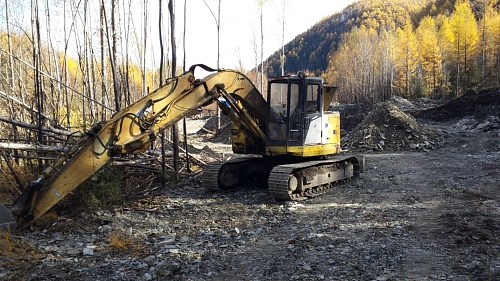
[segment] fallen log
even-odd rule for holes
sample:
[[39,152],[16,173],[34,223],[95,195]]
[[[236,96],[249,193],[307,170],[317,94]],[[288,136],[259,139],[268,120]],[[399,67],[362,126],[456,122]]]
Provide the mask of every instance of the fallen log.
[[[192,159],[197,165],[202,166],[207,166],[207,163],[197,158],[193,155],[191,153],[187,153],[191,160]],[[186,150],[183,148],[179,146],[179,151],[185,154],[186,154]],[[170,143],[169,144],[173,145],[173,143],[169,140],[166,141]]]
[[[42,125],[41,130],[45,132],[49,132],[61,135],[77,137],[81,137],[84,135],[80,132],[74,132],[66,130],[53,128],[47,126],[43,126]],[[0,121],[1,121],[15,125],[20,127],[25,128],[32,130],[39,131],[40,128],[36,125],[30,124],[15,120],[12,119],[4,116],[0,116]]]
[[[0,96],[2,96],[16,103],[22,107],[36,114],[40,114],[39,113],[35,108],[34,110],[33,106],[28,105],[22,101],[21,101],[14,97],[9,95],[6,93],[2,91],[0,91]],[[51,119],[48,116],[41,114],[42,117],[47,119]]]
[[[128,159],[124,159],[120,158],[122,159],[114,159],[112,163],[112,165],[117,166],[124,166],[139,165],[145,162],[149,162],[159,160],[156,158],[146,158]],[[171,154],[168,156],[172,156],[172,152]]]
[[69,150],[69,147],[56,146],[40,145],[26,144],[14,143],[10,143],[0,142],[0,148],[5,149],[9,149],[25,151],[47,152],[59,153],[62,152]]

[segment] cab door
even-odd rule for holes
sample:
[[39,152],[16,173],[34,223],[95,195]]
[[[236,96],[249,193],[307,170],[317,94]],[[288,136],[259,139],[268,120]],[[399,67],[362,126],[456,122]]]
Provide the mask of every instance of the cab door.
[[301,88],[303,84],[300,79],[282,79],[284,80],[274,81],[269,85],[269,93],[268,97],[269,105],[269,114],[268,135],[267,144],[274,146],[295,146],[303,144],[304,132],[303,122],[304,114],[304,100],[301,96]]

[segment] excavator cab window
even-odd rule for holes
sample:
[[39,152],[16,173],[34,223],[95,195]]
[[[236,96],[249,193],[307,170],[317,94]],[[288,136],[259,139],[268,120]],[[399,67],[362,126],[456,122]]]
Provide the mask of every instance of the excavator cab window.
[[269,107],[268,141],[269,141],[276,145],[296,145],[302,141],[303,135],[302,127],[304,94],[301,94],[303,87],[303,82],[299,79],[285,79],[275,80],[269,83],[269,90],[268,95]]
[[307,86],[307,90],[306,97],[307,95],[306,106],[306,113],[308,114],[315,113],[319,113],[320,111],[320,101],[319,96],[320,92],[320,88],[319,84],[308,84]]
[[288,83],[270,83],[269,88],[269,94],[268,98],[269,104],[269,132],[268,139],[272,141],[276,141],[280,142],[286,140],[286,132],[289,106],[288,105]]
[[270,102],[270,121],[277,123],[285,123],[287,115],[288,109],[287,102],[288,104],[288,85],[280,83],[273,83],[271,86],[271,91],[272,93],[269,98]]

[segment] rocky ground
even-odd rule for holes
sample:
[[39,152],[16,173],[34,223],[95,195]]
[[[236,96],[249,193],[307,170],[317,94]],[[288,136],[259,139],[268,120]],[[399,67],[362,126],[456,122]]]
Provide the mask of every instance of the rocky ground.
[[[494,97],[487,105],[477,101],[473,110],[460,110],[460,104],[470,107],[472,92],[464,96],[469,100],[455,100],[439,106],[425,102],[411,103],[399,98],[375,107],[344,138],[344,148],[366,156],[368,171],[358,179],[311,199],[298,202],[275,202],[261,186],[225,194],[207,192],[196,177],[163,191],[154,186],[154,196],[147,196],[118,205],[63,214],[50,214],[35,225],[35,230],[0,236],[3,242],[0,259],[0,279],[5,280],[498,280],[500,273],[500,205],[498,191],[500,180],[500,97],[496,89],[486,93]],[[220,146],[201,142],[197,136],[199,145]]]

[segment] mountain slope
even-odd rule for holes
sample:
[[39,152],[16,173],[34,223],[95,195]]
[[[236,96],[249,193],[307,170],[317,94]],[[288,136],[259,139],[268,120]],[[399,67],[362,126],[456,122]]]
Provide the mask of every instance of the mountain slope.
[[[407,20],[411,20],[414,23],[419,22],[421,18],[427,15],[432,15],[449,12],[453,8],[454,0],[394,0],[390,1],[378,0],[361,0],[350,5],[340,12],[332,15],[322,20],[305,32],[299,35],[285,46],[285,64],[284,69],[285,73],[301,71],[307,71],[312,72],[318,75],[322,73],[327,69],[328,63],[328,56],[331,51],[335,50],[343,34],[348,32],[353,28],[362,25],[380,30],[385,29],[393,29],[404,25]],[[281,74],[280,50],[278,50],[266,60],[268,75],[272,76]]]

